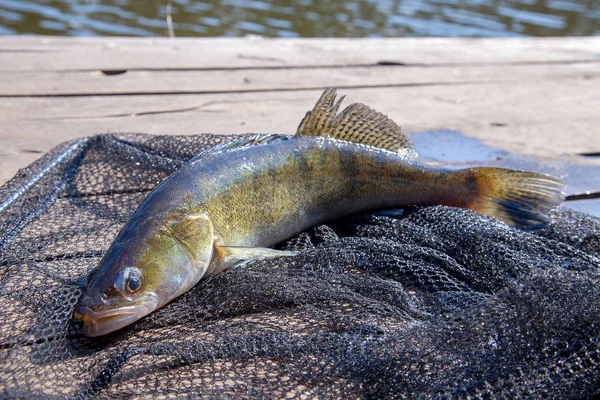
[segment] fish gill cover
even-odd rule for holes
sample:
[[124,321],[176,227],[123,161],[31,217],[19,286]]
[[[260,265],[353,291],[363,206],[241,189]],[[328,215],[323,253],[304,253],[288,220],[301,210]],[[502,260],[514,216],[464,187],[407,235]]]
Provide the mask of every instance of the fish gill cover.
[[554,221],[541,231],[523,232],[471,211],[440,206],[408,209],[399,217],[364,214],[318,226],[281,244],[278,248],[300,250],[298,257],[262,261],[209,278],[170,304],[125,329],[97,339],[83,336],[81,322],[73,320],[73,310],[84,289],[86,274],[96,266],[121,227],[148,192],[197,152],[233,137],[207,135],[176,137],[125,134],[96,136],[61,145],[20,173],[0,189],[0,398],[150,398],[191,396],[261,398],[382,398],[507,397],[590,398],[600,393],[600,219],[559,207],[553,214]]

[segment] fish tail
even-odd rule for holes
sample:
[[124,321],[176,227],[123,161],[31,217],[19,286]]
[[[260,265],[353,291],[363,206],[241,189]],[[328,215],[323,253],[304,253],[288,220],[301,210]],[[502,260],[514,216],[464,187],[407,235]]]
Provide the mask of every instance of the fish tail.
[[561,180],[548,175],[538,173],[495,168],[482,167],[469,169],[460,171],[467,174],[476,187],[476,194],[474,199],[465,207],[501,220],[509,225],[528,230],[540,229],[550,222],[549,211],[561,204],[565,197],[564,191],[565,185]]

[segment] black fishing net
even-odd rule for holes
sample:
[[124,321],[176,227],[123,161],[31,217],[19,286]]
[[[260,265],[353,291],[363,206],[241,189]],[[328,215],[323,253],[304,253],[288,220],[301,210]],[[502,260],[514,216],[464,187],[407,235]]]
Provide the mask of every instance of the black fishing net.
[[72,319],[73,310],[84,289],[85,276],[99,261],[124,222],[149,191],[198,151],[232,137],[206,135],[191,137],[162,137],[139,135],[97,136],[62,145],[20,173],[0,190],[0,398],[159,398],[180,397],[257,398],[524,398],[590,398],[600,392],[600,219],[559,207],[550,226],[535,233],[520,231],[473,212],[445,207],[408,208],[400,215],[361,214],[314,228],[281,244],[279,248],[300,250],[300,256],[259,262],[201,281],[193,290],[149,316],[120,331],[94,339],[82,336],[81,323]]

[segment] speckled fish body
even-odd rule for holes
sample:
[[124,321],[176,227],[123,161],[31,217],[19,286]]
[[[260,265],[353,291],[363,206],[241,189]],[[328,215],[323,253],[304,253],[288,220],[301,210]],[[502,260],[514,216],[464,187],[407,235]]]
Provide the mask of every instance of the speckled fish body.
[[318,223],[361,211],[413,204],[466,204],[477,192],[469,191],[463,180],[445,170],[428,167],[409,160],[390,151],[329,138],[296,136],[286,140],[280,140],[268,145],[245,147],[211,155],[189,164],[173,175],[152,193],[133,216],[130,231],[124,231],[124,236],[139,234],[135,227],[150,215],[154,216],[146,224],[154,229],[187,213],[207,212],[215,231],[226,246],[267,247],[282,241]]
[[84,333],[89,336],[102,335],[121,328],[157,309],[190,289],[203,277],[217,273],[245,261],[296,254],[267,248],[316,224],[363,211],[414,205],[440,204],[473,209],[522,228],[538,228],[548,222],[547,211],[563,201],[562,182],[543,174],[492,168],[476,168],[454,171],[431,167],[412,161],[413,148],[399,127],[385,116],[359,104],[350,106],[340,114],[336,114],[340,102],[335,103],[335,92],[326,91],[312,111],[303,119],[296,136],[289,138],[273,135],[261,135],[214,148],[198,155],[156,188],[142,203],[117,237],[98,267],[88,275],[88,290],[76,309],[75,317],[84,321]]

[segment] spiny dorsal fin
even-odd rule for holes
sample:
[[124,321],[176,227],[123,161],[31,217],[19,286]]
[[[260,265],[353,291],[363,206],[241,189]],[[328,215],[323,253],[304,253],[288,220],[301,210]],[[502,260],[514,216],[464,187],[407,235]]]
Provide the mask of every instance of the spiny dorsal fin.
[[417,155],[413,145],[400,126],[383,114],[374,110],[363,104],[357,103],[349,105],[340,113],[336,115],[344,96],[336,102],[336,89],[327,89],[321,96],[313,109],[306,114],[297,131],[297,135],[310,135],[325,136],[347,141],[364,144],[389,150],[413,158]]
[[189,164],[210,155],[227,151],[243,147],[246,147],[258,145],[265,145],[275,141],[288,140],[289,137],[277,134],[258,134],[248,138],[244,138],[224,143],[219,144],[200,152],[188,161]]
[[330,124],[337,112],[345,96],[343,96],[336,102],[336,89],[326,89],[317,102],[312,110],[308,111],[298,127],[296,135],[310,135],[315,136],[322,135],[321,133],[329,130]]

